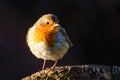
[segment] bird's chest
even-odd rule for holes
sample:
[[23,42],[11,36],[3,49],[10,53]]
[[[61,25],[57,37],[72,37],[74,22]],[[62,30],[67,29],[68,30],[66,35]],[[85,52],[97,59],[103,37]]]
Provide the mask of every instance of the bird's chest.
[[47,44],[43,41],[37,42],[33,41],[29,44],[31,48],[31,50],[36,57],[41,58],[48,60],[56,60],[62,58],[62,56],[66,53],[69,48],[69,45],[65,40],[64,36],[60,33],[60,32],[56,34],[55,40],[52,46],[45,45]]
[[39,42],[44,42],[45,45],[49,47],[53,46],[55,42],[56,37],[56,33],[45,30],[41,30],[37,29],[36,30],[34,34],[34,38],[33,38],[35,42],[41,43]]
[[[55,53],[60,51],[64,49],[61,49],[65,47],[63,46],[66,45],[66,41],[65,43],[64,38],[61,33],[56,34],[56,37],[54,37],[55,39],[54,38],[54,43],[52,42],[53,38],[52,39],[53,35],[47,36],[46,38],[48,42],[46,43],[43,41],[39,42],[39,44],[35,46],[39,47],[40,52],[44,52],[49,54],[50,53]],[[50,46],[47,45],[49,44]],[[50,45],[50,44],[51,44],[52,45]]]

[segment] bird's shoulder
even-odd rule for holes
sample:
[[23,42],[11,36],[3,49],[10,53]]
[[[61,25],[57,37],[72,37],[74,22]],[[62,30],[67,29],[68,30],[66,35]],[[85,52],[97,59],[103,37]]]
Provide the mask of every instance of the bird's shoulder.
[[68,42],[70,46],[74,46],[73,45],[66,31],[63,27],[60,26],[60,33],[64,36],[65,36],[67,42]]

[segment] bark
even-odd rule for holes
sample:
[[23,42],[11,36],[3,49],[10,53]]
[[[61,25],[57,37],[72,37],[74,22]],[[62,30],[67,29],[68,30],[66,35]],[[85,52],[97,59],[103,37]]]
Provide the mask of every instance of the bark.
[[48,69],[43,70],[35,73],[22,79],[23,80],[120,80],[120,67],[116,66],[112,66],[98,65],[78,65],[74,66],[62,66],[56,67],[52,70]]

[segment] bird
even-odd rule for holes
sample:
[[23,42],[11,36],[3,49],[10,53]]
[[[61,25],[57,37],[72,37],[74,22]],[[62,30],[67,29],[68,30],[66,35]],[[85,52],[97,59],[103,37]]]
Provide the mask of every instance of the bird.
[[54,69],[55,68],[58,61],[58,60],[63,58],[63,57],[73,45],[66,31],[59,23],[58,17],[56,15],[49,13],[47,14],[45,14],[40,17],[35,23],[34,25],[33,23],[33,26],[29,28],[26,36],[26,42],[31,52],[35,57],[39,59],[43,59],[44,63],[43,61],[42,70],[46,69],[45,68],[46,62],[47,60],[51,60],[55,62],[54,63],[52,67],[50,67],[50,69]]

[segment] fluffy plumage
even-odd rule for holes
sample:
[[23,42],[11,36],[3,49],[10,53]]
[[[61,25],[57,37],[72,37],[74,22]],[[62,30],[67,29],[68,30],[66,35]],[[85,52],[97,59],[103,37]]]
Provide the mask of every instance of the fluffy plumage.
[[68,36],[64,28],[59,25],[59,23],[58,19],[55,15],[51,14],[47,14],[45,15],[44,15],[39,19],[38,20],[31,28],[30,27],[27,34],[27,38],[26,38],[28,46],[29,46],[30,50],[34,56],[35,55],[38,58],[45,60],[51,60],[56,61],[60,59],[66,54],[68,50],[72,45],[71,41],[70,41]]

